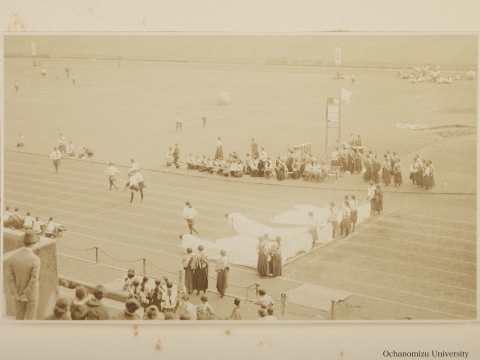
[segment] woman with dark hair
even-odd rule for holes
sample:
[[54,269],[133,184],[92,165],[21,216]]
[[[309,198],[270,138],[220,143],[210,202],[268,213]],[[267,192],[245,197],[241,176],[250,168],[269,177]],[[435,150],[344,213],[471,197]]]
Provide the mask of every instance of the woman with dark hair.
[[374,213],[376,210],[380,214],[383,209],[383,193],[380,187],[380,185],[376,185],[375,196],[374,195],[375,203],[375,208]]
[[401,159],[396,159],[396,160],[393,166],[394,180],[395,187],[396,185],[400,186],[402,183],[402,175],[401,171],[402,167],[400,160]]
[[235,306],[229,319],[230,320],[242,320],[242,318],[240,310],[241,301],[238,297],[234,300],[234,304]]
[[268,260],[269,250],[268,246],[267,241],[264,237],[259,237],[259,242],[257,247],[258,259],[257,269],[260,276],[263,277],[268,277],[269,273],[269,267]]
[[387,186],[390,184],[391,180],[390,172],[391,168],[391,164],[389,159],[386,154],[385,157],[382,172],[382,178],[385,186]]
[[45,320],[71,320],[70,311],[70,301],[66,298],[59,298],[56,302],[53,314],[45,318]]
[[372,167],[373,171],[372,176],[372,180],[376,183],[380,182],[379,181],[379,174],[381,167],[381,165],[377,155],[375,155],[373,160]]
[[222,249],[220,252],[221,257],[217,260],[216,267],[215,271],[217,272],[217,278],[216,287],[222,299],[224,295],[228,286],[228,277],[229,273],[230,263],[226,256],[226,251]]
[[372,179],[373,165],[371,160],[369,156],[367,156],[365,160],[365,172],[363,176],[363,180],[368,182]]
[[413,161],[411,165],[410,166],[410,174],[409,179],[412,180],[412,183],[414,186],[417,179],[417,176],[418,166],[416,158],[413,158]]
[[208,257],[204,252],[204,248],[201,244],[198,247],[199,254],[198,255],[198,260],[196,268],[194,269],[193,284],[193,289],[197,291],[197,295],[199,295],[200,291],[204,291],[204,295],[208,287],[208,273],[209,261]]
[[271,270],[273,277],[282,276],[282,254],[281,237],[276,237],[276,243],[272,245],[271,250],[270,248],[271,258]]
[[193,284],[194,271],[191,266],[193,260],[192,253],[192,249],[187,247],[186,254],[183,259],[182,264],[183,269],[184,267],[185,273],[185,285],[186,291],[189,295],[190,294],[192,293],[194,289]]

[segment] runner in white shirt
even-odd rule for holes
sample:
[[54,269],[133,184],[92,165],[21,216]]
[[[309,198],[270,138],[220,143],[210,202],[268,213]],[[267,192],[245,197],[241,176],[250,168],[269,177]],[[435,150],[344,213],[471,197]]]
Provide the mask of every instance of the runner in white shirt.
[[139,189],[137,177],[136,178],[135,173],[130,173],[131,175],[129,181],[126,185],[125,190],[126,190],[128,186],[131,190],[131,198],[130,203],[132,203],[134,196],[134,191],[138,191]]
[[114,163],[109,163],[109,167],[106,169],[105,173],[109,176],[109,180],[110,186],[109,190],[111,190],[112,186],[113,186],[118,190],[117,186],[115,185],[116,175],[117,173],[120,174],[120,171],[115,167]]
[[66,154],[66,139],[61,132],[58,138],[58,149],[62,154]]
[[192,231],[195,232],[199,237],[199,235],[198,231],[194,228],[195,222],[195,217],[198,215],[196,211],[191,204],[187,201],[185,207],[183,211],[183,216],[186,220],[190,231],[191,236],[193,234]]
[[182,118],[177,112],[176,119],[176,130],[177,132],[180,128],[180,131],[182,131]]
[[204,109],[201,115],[201,117],[203,122],[203,126],[205,126],[207,121],[207,117],[208,115],[207,111]]
[[51,153],[50,158],[52,160],[55,167],[56,173],[58,173],[58,168],[60,164],[62,156],[62,154],[58,149],[57,151],[57,147],[54,147],[54,151]]
[[134,174],[134,176],[138,182],[138,186],[141,196],[141,200],[139,201],[143,201],[143,191],[144,187],[145,189],[147,188],[145,184],[144,183],[144,179],[142,174],[138,171]]

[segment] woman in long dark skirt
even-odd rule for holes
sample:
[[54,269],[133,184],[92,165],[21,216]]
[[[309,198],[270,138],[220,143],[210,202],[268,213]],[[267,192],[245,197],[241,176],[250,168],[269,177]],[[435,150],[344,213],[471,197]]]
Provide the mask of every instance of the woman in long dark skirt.
[[204,291],[205,294],[208,287],[208,269],[209,263],[208,256],[203,252],[204,248],[201,244],[198,248],[199,252],[198,257],[198,263],[194,271],[193,284],[194,290],[196,290],[198,296],[200,291]]
[[356,151],[355,154],[355,172],[360,173],[358,172],[362,172],[362,153],[361,155],[360,151]]
[[394,165],[394,182],[395,186],[400,186],[402,183],[402,171],[401,173],[402,166],[400,160],[401,159],[397,159]]
[[216,287],[221,297],[223,297],[225,293],[228,286],[228,280],[230,264],[229,260],[226,257],[226,251],[221,249],[220,253],[221,257],[217,260],[216,267],[217,278]]
[[385,185],[386,186],[388,186],[389,185],[391,181],[390,170],[390,163],[386,157],[385,159],[382,171],[382,178]]
[[365,160],[365,172],[363,176],[363,180],[367,182],[369,182],[372,178],[372,162],[368,155]]
[[268,241],[263,238],[265,237],[260,237],[259,240],[258,249],[257,247],[258,255],[258,261],[257,268],[258,272],[261,277],[268,277],[269,273],[269,267],[268,260],[269,250],[267,242]]
[[418,168],[416,175],[416,183],[418,187],[423,187],[424,185],[424,170],[423,163],[421,159],[419,159],[417,160]]
[[412,183],[414,186],[417,179],[417,175],[418,167],[417,163],[416,158],[414,158],[412,163],[410,166],[410,174],[409,179],[412,180]]
[[352,149],[348,149],[350,150],[347,150],[347,170],[352,174],[354,173],[355,169],[355,154],[353,150]]
[[379,181],[379,172],[381,168],[381,165],[379,160],[378,159],[377,155],[376,154],[373,161],[372,170],[373,168],[372,179],[375,183],[378,183]]
[[383,209],[383,193],[379,185],[376,186],[375,195],[375,211],[378,211],[379,215]]
[[271,255],[272,273],[273,277],[282,276],[282,254],[281,237],[276,237],[276,243],[272,246],[271,251]]
[[186,291],[189,295],[190,294],[192,293],[194,289],[193,284],[194,271],[192,268],[192,263],[193,259],[192,254],[192,250],[193,249],[189,248],[186,250],[186,254],[183,259],[182,264],[183,267],[185,272],[185,285]]
[[277,179],[280,180],[285,180],[285,164],[281,161],[278,166],[276,170],[277,174]]
[[265,167],[265,166],[263,161],[259,161],[258,164],[258,177],[264,177]]

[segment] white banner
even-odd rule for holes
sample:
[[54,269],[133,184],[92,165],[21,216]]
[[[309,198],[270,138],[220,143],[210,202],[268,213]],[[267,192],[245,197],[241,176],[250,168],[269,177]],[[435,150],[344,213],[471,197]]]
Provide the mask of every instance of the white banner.
[[345,101],[347,102],[345,103],[349,103],[351,95],[352,95],[352,92],[349,91],[343,88],[341,90],[341,99]]
[[331,122],[335,122],[339,121],[339,111],[340,111],[338,102],[337,104],[333,103],[334,104],[328,104],[327,109],[328,113],[327,117],[327,121]]
[[32,56],[36,56],[36,48],[35,43],[31,43]]
[[337,65],[341,65],[341,48],[339,47],[338,46],[335,50],[335,64]]

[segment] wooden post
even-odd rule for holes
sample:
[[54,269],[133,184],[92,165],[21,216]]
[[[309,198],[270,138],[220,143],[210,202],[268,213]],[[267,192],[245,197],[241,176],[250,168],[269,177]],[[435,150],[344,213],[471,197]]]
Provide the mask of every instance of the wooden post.
[[282,318],[284,318],[286,311],[288,298],[287,297],[287,293],[283,292],[281,292],[280,298],[281,312]]
[[96,257],[96,264],[98,264],[98,249],[99,251],[98,247],[95,247]]
[[256,289],[256,296],[258,299],[259,289],[259,283],[255,283]]
[[145,277],[146,273],[146,258],[141,259],[143,260],[143,274]]
[[334,320],[335,320],[334,314],[334,310],[335,302],[334,300],[331,300],[332,305],[331,310],[331,319]]

